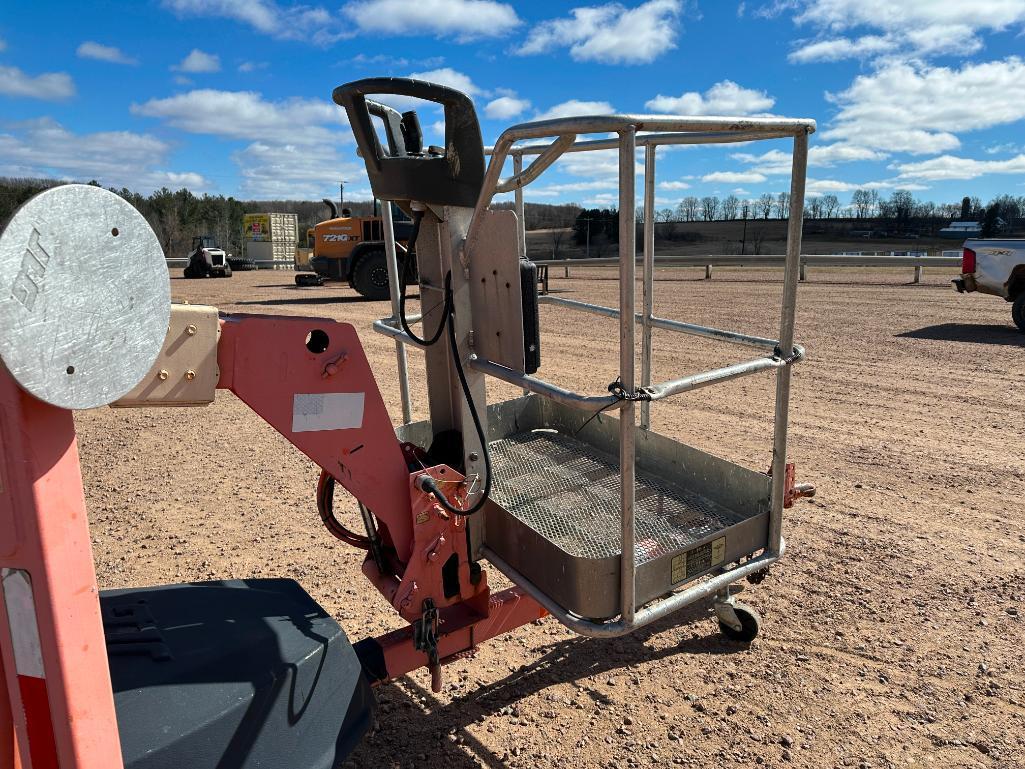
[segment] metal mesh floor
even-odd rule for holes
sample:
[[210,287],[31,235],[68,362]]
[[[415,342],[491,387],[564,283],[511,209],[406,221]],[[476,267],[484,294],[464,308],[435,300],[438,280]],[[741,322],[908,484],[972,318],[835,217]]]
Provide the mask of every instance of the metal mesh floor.
[[[574,557],[599,559],[620,554],[620,481],[618,459],[574,438],[546,429],[511,435],[490,444],[494,478],[491,498],[508,512]],[[743,517],[700,495],[638,470],[635,491],[636,561],[639,565],[670,551],[680,551],[702,539],[740,521]]]

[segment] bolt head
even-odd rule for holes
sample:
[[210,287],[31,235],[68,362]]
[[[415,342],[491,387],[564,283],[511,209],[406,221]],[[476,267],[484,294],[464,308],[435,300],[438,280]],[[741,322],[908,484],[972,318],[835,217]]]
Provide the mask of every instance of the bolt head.
[[167,380],[169,376],[169,372],[165,369],[161,369],[158,374],[158,378],[161,380]]
[[197,332],[197,327],[193,324],[189,324],[186,328],[186,333],[190,336],[194,336]]
[[185,375],[186,380],[191,381],[195,379],[196,375],[195,371],[191,370],[188,370]]

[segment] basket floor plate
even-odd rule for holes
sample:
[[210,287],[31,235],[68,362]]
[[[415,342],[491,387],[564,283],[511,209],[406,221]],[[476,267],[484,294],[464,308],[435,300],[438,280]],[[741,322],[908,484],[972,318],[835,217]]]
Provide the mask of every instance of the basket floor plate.
[[[618,459],[568,435],[548,430],[534,430],[511,435],[490,444],[494,476],[492,498],[503,509],[574,558],[599,559],[620,555],[621,508]],[[635,494],[636,562],[640,565],[671,552],[678,552],[746,518],[701,495],[637,469]]]

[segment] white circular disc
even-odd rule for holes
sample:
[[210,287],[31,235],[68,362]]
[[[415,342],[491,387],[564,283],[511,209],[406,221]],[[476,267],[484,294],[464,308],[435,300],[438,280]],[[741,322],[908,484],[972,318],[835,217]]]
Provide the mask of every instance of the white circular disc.
[[169,276],[161,246],[146,220],[133,206],[115,194],[93,185],[66,185],[43,191],[22,205],[0,236],[0,358],[21,386],[40,400],[68,409],[88,409],[116,401],[139,383],[154,363],[166,337],[170,311]]

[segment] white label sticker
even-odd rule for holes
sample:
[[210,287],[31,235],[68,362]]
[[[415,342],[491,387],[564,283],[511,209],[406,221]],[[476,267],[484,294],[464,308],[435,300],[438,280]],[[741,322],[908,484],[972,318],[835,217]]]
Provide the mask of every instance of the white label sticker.
[[292,433],[360,428],[363,422],[365,393],[294,394]]

